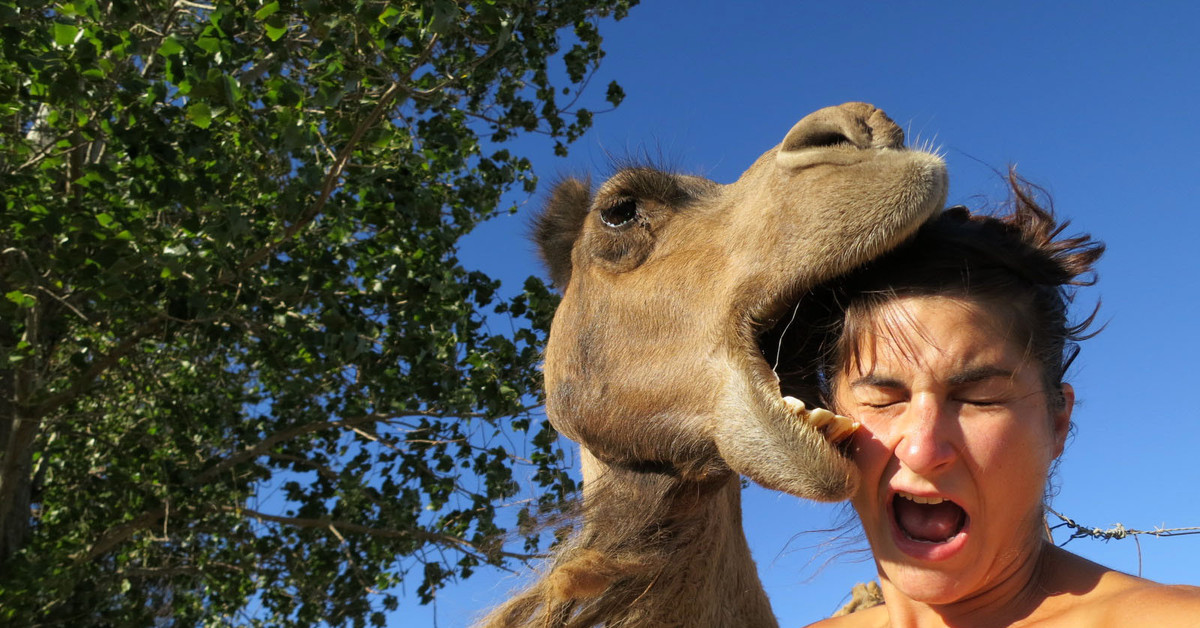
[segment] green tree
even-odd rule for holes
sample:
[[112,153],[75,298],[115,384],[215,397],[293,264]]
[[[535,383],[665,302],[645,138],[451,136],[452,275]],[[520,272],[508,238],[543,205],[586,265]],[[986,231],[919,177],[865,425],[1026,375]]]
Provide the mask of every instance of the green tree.
[[[529,160],[503,147],[518,134],[544,133],[560,154],[591,125],[592,113],[576,104],[602,56],[597,25],[603,17],[623,17],[635,0],[336,1],[86,0],[51,2],[0,0],[0,389],[0,624],[140,625],[168,615],[181,623],[381,624],[401,580],[428,601],[448,580],[540,550],[535,535],[505,534],[496,510],[517,494],[516,469],[527,469],[542,496],[523,511],[552,508],[573,489],[551,429],[535,414],[538,354],[554,299],[535,278],[513,299],[498,297],[498,283],[455,259],[458,239],[505,208],[505,192],[529,193],[536,185]],[[513,320],[503,335],[489,331],[488,317]],[[614,83],[604,98],[613,106],[624,96]]]

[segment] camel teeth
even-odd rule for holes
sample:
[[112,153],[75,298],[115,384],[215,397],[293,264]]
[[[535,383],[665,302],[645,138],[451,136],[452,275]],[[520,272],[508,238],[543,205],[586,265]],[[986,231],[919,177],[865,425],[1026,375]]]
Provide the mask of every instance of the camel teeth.
[[784,396],[783,400],[788,408],[793,414],[802,415],[806,413],[806,407],[803,401],[791,396]]
[[859,428],[860,424],[847,416],[835,415],[832,423],[826,431],[827,437],[833,442],[839,442],[850,436]]
[[859,428],[859,423],[847,417],[836,414],[826,409],[821,408],[807,409],[803,401],[791,396],[783,396],[783,400],[788,410],[796,419],[807,423],[817,429],[822,429],[831,441],[836,442],[843,440]]
[[832,423],[837,415],[827,409],[821,408],[815,408],[809,412],[809,417],[808,417],[810,424],[817,428],[822,428]]

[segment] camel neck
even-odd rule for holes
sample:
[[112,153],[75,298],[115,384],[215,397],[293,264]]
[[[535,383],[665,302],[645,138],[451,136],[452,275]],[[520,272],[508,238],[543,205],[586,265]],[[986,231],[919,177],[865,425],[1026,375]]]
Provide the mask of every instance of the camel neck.
[[[615,581],[595,602],[612,603],[623,621],[610,617],[607,625],[708,626],[772,627],[777,625],[760,582],[741,524],[740,479],[735,473],[701,483],[685,481],[671,475],[607,468],[593,460],[585,466],[584,506],[588,523],[584,535],[592,548],[621,562],[626,573],[636,574]],[[612,539],[612,530],[624,530],[620,539]]]

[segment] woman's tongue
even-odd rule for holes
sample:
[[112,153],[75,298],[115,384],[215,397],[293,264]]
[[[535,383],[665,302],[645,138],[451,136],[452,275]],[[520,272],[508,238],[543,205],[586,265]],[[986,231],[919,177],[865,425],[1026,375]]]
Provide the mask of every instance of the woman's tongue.
[[897,495],[892,506],[898,526],[909,538],[920,541],[939,543],[947,541],[958,533],[963,526],[965,513],[959,506],[948,500],[937,504],[920,504]]

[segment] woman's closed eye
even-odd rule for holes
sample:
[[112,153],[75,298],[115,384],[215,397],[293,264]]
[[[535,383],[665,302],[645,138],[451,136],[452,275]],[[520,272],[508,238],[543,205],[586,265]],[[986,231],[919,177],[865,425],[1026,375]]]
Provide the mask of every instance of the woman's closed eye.
[[866,374],[850,382],[848,387],[853,403],[862,408],[870,410],[885,409],[894,409],[899,405],[909,400],[910,392],[907,385],[897,378],[872,374]]
[[1003,405],[1010,401],[1012,389],[1012,379],[994,377],[978,382],[973,383],[951,393],[951,399],[965,405],[976,407],[991,407]]
[[883,409],[894,408],[908,401],[908,395],[902,391],[890,389],[866,389],[858,391],[857,397],[857,401],[862,407],[873,409]]
[[1005,401],[1000,399],[981,398],[961,397],[956,400],[963,404],[978,407],[988,407],[1002,405]]

